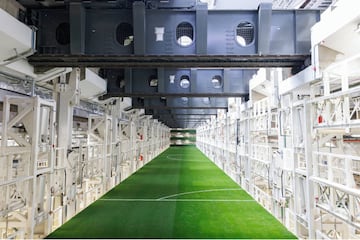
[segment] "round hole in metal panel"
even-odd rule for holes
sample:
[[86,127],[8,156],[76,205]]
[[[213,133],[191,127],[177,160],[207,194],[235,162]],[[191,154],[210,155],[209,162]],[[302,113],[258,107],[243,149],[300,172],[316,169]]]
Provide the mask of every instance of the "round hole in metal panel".
[[134,38],[133,29],[132,25],[128,23],[121,23],[117,26],[116,31],[116,40],[119,44],[123,46],[127,46],[131,44],[132,43]]
[[212,77],[211,82],[212,86],[217,89],[222,87],[223,83],[222,78],[220,75],[216,75]]
[[185,89],[189,88],[190,84],[190,80],[189,76],[185,75],[182,75],[180,78],[180,87],[184,89]]
[[177,43],[181,46],[186,47],[192,44],[193,40],[194,34],[193,26],[189,23],[187,22],[183,22],[179,24],[176,29],[176,35]]
[[181,97],[181,102],[183,105],[187,105],[189,101],[188,97]]
[[209,4],[208,5],[208,8],[212,8],[214,6],[214,2],[217,0],[200,0],[200,2],[205,3]]
[[158,80],[157,76],[153,75],[151,75],[149,79],[149,86],[152,87],[157,87],[158,85]]
[[66,22],[63,22],[58,25],[56,29],[56,41],[61,45],[68,45],[70,42],[70,24]]
[[238,24],[238,25],[236,29],[236,42],[242,46],[244,47],[247,46],[253,42],[254,38],[254,25],[249,22],[245,21]]
[[205,105],[209,105],[210,103],[210,98],[208,97],[204,97],[202,100],[202,101]]

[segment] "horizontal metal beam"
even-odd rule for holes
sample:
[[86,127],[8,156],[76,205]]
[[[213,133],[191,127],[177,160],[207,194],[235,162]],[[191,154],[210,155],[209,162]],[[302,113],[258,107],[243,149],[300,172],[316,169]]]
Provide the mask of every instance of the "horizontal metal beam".
[[148,106],[146,107],[132,107],[135,109],[170,109],[168,110],[175,109],[227,109],[227,107],[192,107],[190,106],[186,107],[176,106],[175,107],[169,106],[158,106],[150,107],[152,106]]
[[173,119],[183,119],[188,120],[186,119],[196,120],[209,119],[212,117],[210,116],[189,116],[177,115],[173,117],[175,118]]
[[29,63],[33,65],[36,71],[41,72],[43,68],[56,67],[91,67],[114,68],[124,68],[128,67],[135,68],[154,68],[158,67],[171,68],[234,68],[249,68],[272,67],[290,67],[303,66],[305,61],[311,56],[307,54],[293,55],[190,55],[174,56],[170,55],[154,56],[144,56],[126,55],[122,56],[104,55],[99,55],[95,56],[91,55],[63,55],[35,54],[28,58]]
[[[177,117],[184,116],[192,116],[207,117],[216,116],[218,115],[214,113],[212,114],[177,114],[173,116],[179,116]],[[158,116],[161,116],[166,114],[158,114]]]
[[228,98],[187,98],[182,97],[180,98],[168,98],[164,99],[148,98],[144,99],[134,98],[132,100],[132,107],[140,109],[228,109]]
[[148,115],[154,115],[158,116],[165,115],[217,115],[217,110],[215,109],[170,109],[145,109],[145,114]]
[[183,121],[205,121],[209,119],[209,117],[189,118],[185,118],[171,117],[170,116],[166,117],[158,118],[165,121],[166,120]]
[[248,96],[247,92],[246,94],[242,93],[194,93],[145,93],[138,92],[128,93],[124,93],[118,92],[120,93],[108,93],[104,95],[99,98],[100,100],[104,100],[113,97],[144,97],[149,98],[170,97],[211,97],[215,98],[234,97],[246,97]]

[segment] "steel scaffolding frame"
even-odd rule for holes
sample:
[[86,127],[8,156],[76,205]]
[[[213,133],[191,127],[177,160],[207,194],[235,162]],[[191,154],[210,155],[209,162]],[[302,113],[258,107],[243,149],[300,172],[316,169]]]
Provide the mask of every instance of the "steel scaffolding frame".
[[79,71],[75,68],[66,81],[66,76],[61,76],[54,81],[54,94],[55,100],[45,100],[38,97],[22,97],[4,96],[1,126],[0,177],[0,190],[5,193],[0,199],[0,233],[2,238],[43,238],[119,183],[132,174],[167,148],[170,144],[170,129],[161,123],[143,114],[143,110],[126,110],[127,106],[121,99],[114,99],[115,105],[108,104],[105,114],[89,114],[86,118],[73,116],[75,105],[79,103]]

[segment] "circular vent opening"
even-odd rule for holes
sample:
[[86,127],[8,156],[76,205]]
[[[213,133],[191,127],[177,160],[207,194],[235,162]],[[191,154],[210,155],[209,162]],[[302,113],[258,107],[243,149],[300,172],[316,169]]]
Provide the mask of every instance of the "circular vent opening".
[[247,46],[253,42],[254,38],[254,27],[251,23],[247,22],[242,22],[237,26],[236,31],[236,39],[237,43],[244,47]]
[[210,98],[208,97],[204,97],[202,100],[202,101],[205,105],[209,105],[210,103]]
[[127,46],[131,44],[133,41],[133,28],[131,24],[127,23],[121,23],[117,26],[116,31],[116,39],[119,44],[123,46]]
[[68,45],[70,42],[70,24],[66,22],[62,23],[60,23],[56,29],[56,41],[61,45]]
[[181,88],[185,89],[189,88],[190,84],[190,80],[189,76],[185,75],[183,75],[182,77],[181,75],[180,82],[180,86]]
[[217,89],[222,87],[222,77],[220,75],[216,75],[212,77],[211,82],[212,86]]
[[153,75],[151,75],[149,81],[149,86],[152,87],[157,87],[158,85],[158,81],[157,76]]
[[193,33],[194,35],[193,27],[190,23],[186,22],[183,22],[179,24],[176,29],[176,35],[177,43],[181,46],[185,47],[191,45],[193,41]]
[[189,100],[188,97],[181,97],[181,103],[184,105],[188,104]]

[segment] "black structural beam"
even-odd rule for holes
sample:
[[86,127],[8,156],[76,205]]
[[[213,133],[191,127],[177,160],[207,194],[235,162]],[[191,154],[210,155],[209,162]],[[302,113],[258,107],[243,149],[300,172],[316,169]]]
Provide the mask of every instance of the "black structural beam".
[[[131,9],[125,9],[115,5],[100,7],[89,5],[82,1],[68,1],[67,7],[57,8],[41,8],[33,9],[34,13],[38,16],[37,53],[29,58],[29,62],[37,68],[62,67],[82,67],[123,68],[131,67],[150,68],[158,67],[167,68],[171,67],[186,68],[221,67],[225,68],[232,67],[246,68],[251,67],[296,67],[306,65],[306,60],[310,57],[311,39],[310,29],[320,18],[320,10],[272,10],[272,3],[261,3],[256,10],[216,10],[208,11],[207,5],[198,1],[189,8],[177,8],[173,5],[169,8],[149,8],[148,4],[142,1],[134,1]],[[183,1],[159,1],[160,5],[170,2],[178,4]]]
[[[215,68],[198,69],[194,68],[173,68],[169,69],[161,68],[149,68],[145,69],[137,68],[128,68],[124,69],[102,69],[101,76],[107,80],[107,93],[100,98],[105,99],[113,97],[131,97],[135,98],[133,102],[141,104],[148,102],[149,105],[164,105],[166,102],[168,107],[177,103],[182,105],[189,105],[187,102],[195,106],[214,106],[213,103],[224,103],[221,99],[225,99],[229,97],[240,97],[247,98],[249,92],[248,87],[248,83],[258,69],[245,69],[233,68],[229,69]],[[181,98],[185,101],[174,100],[174,98]],[[145,98],[151,98],[151,100],[145,100]]]
[[105,96],[100,97],[100,100],[104,100],[113,97],[145,97],[150,98],[155,97],[153,98],[164,97],[218,97],[222,98],[227,97],[246,97],[248,96],[247,92],[246,94],[242,93],[152,93],[154,94],[148,93],[137,92],[131,93],[123,93],[119,92],[121,93],[113,93],[115,94],[110,93],[103,95]]
[[279,67],[296,67],[303,66],[305,61],[311,56],[309,55],[231,55],[194,55],[172,56],[168,55],[156,56],[145,56],[127,55],[123,56],[103,55],[92,56],[90,55],[62,55],[40,54],[36,54],[29,57],[28,61],[35,67],[38,72],[51,67],[90,67],[113,68],[124,68],[128,67],[135,68],[152,68],[156,67],[173,68],[201,68],[206,67],[215,68],[219,67],[224,68],[229,68],[233,67],[240,68]]

